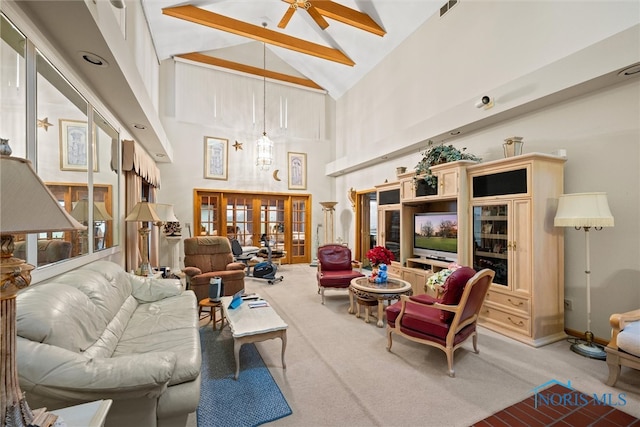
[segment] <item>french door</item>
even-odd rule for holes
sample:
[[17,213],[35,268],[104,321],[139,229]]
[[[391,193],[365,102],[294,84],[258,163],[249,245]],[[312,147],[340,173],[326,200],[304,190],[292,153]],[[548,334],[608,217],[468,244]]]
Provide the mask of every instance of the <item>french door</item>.
[[264,246],[267,242],[273,250],[286,252],[283,263],[305,263],[310,261],[310,195],[295,195],[275,193],[263,193],[219,192],[208,190],[196,190],[194,212],[196,224],[199,224],[200,235],[224,235],[238,240],[242,246]]

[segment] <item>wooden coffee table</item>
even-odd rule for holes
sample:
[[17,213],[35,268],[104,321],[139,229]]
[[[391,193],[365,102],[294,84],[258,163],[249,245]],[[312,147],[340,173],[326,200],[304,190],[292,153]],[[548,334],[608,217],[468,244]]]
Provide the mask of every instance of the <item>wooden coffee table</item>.
[[369,282],[367,277],[360,277],[351,280],[349,290],[350,302],[349,313],[355,314],[359,317],[359,308],[357,309],[355,304],[365,305],[365,322],[368,323],[369,307],[377,304],[377,327],[383,327],[384,303],[386,301],[399,300],[401,295],[412,295],[412,288],[410,283],[401,279],[389,278],[387,282],[378,284]]
[[236,367],[235,378],[237,380],[239,376],[240,365],[239,362],[239,352],[242,344],[263,341],[270,339],[280,338],[282,341],[281,357],[283,369],[286,369],[284,356],[286,347],[286,331],[288,326],[271,306],[254,308],[250,308],[249,303],[253,301],[245,301],[238,307],[234,309],[229,309],[229,304],[233,298],[230,297],[222,297],[221,302],[223,311],[231,330],[234,341],[234,354]]

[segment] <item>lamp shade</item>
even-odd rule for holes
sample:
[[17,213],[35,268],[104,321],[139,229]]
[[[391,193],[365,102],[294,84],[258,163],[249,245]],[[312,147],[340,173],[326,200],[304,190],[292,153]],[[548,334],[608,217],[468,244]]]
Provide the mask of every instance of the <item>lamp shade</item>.
[[[77,220],[81,222],[85,222],[89,221],[88,213],[89,211],[89,205],[88,200],[84,199],[74,203],[74,206],[71,212],[71,216]],[[93,222],[104,221],[108,221],[113,219],[108,213],[104,202],[93,202]]]
[[86,228],[63,209],[44,183],[37,175],[31,166],[31,162],[25,159],[1,155],[0,160],[0,232],[7,234],[39,233],[49,231],[60,231]]
[[140,221],[144,222],[148,221],[155,222],[160,222],[161,220],[155,210],[152,204],[145,201],[142,201],[137,203],[129,214],[125,219],[125,221]]
[[173,208],[173,205],[167,204],[154,204],[153,206],[161,222],[180,222],[175,215]]
[[591,193],[586,193],[564,194],[559,197],[558,207],[554,221],[554,226],[565,227],[614,227],[614,219],[609,208],[606,192],[593,192]]

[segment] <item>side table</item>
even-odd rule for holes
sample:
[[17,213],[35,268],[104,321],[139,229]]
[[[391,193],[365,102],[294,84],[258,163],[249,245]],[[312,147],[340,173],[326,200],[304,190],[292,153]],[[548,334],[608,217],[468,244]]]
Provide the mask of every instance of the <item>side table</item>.
[[209,307],[210,317],[212,321],[212,326],[213,330],[217,329],[216,325],[217,323],[217,311],[220,310],[220,320],[221,324],[220,331],[224,326],[224,314],[223,314],[220,301],[213,301],[209,298],[205,298],[199,301],[199,319],[201,314],[204,307]]
[[107,399],[82,404],[56,410],[52,412],[59,417],[54,426],[61,425],[69,427],[79,426],[86,427],[100,427],[104,426],[105,420],[112,403],[112,399]]

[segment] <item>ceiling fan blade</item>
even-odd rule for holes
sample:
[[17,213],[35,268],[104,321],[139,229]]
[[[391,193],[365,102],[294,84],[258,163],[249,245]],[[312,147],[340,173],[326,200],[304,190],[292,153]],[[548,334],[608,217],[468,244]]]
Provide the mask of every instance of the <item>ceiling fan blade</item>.
[[325,29],[329,26],[329,24],[322,16],[313,5],[309,5],[311,6],[307,9],[307,11],[312,18],[320,28]]
[[292,7],[289,7],[278,24],[277,26],[280,28],[284,29],[287,25],[291,18],[295,12],[296,9]]

